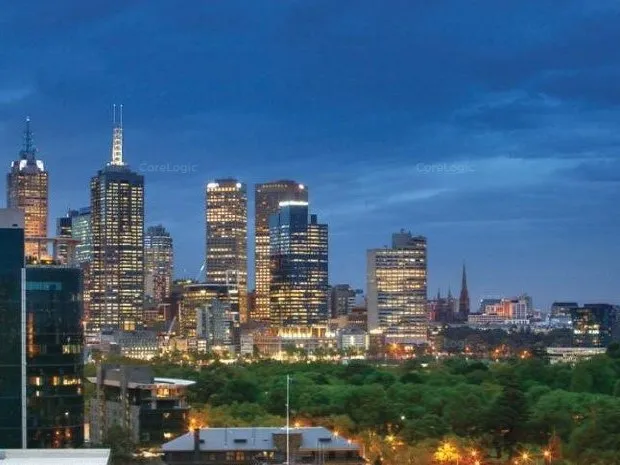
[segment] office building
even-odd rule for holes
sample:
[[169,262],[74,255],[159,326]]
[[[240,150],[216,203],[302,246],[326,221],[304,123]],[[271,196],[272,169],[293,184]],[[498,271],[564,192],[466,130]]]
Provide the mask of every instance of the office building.
[[221,179],[213,182],[209,182],[206,187],[206,282],[212,284],[234,286],[238,292],[233,302],[233,310],[238,310],[242,322],[247,321],[247,199],[246,186],[234,179]]
[[119,329],[125,331],[132,331],[140,327],[144,293],[144,177],[130,170],[123,160],[123,133],[121,116],[120,122],[114,124],[111,162],[93,177],[90,184],[91,200],[92,256],[90,270],[90,307],[87,327],[88,335],[94,337],[104,328]]
[[[25,216],[25,238],[42,238],[47,237],[48,219],[48,173],[45,168],[43,161],[37,158],[37,151],[34,145],[29,119],[27,119],[23,146],[18,160],[12,162],[10,170],[7,176],[7,207],[22,211]],[[47,254],[38,241],[27,241],[25,249],[26,256],[38,258]]]
[[102,353],[140,360],[150,360],[159,355],[159,341],[158,334],[154,331],[147,330],[121,331],[117,330],[111,331],[102,330],[99,347]]
[[[56,236],[60,238],[72,238],[72,220],[71,216],[74,212],[69,211],[66,216],[57,218],[56,225]],[[63,244],[59,246],[58,256],[63,263],[67,263],[69,257],[70,248],[67,244]]]
[[349,315],[354,307],[356,306],[356,299],[364,292],[361,290],[356,290],[347,284],[339,284],[329,288],[329,305],[331,318],[337,318],[343,316]]
[[550,309],[550,316],[553,318],[570,318],[571,314],[571,310],[574,308],[578,308],[579,306],[577,302],[553,302]]
[[0,409],[0,447],[13,448],[45,448],[80,447],[83,443],[83,397],[81,381],[83,367],[81,313],[81,283],[79,269],[64,264],[55,256],[33,265],[24,266],[24,213],[14,209],[2,209],[0,214],[0,336],[3,342],[0,349]]
[[367,254],[368,304],[368,326],[370,331],[381,330],[396,343],[411,344],[423,344],[427,342],[427,332],[428,324],[426,308],[427,292],[427,242],[425,237],[412,235],[402,230],[392,236],[392,248],[386,248],[369,250]]
[[0,209],[0,341],[0,407],[0,448],[21,448],[26,439],[22,425],[25,421],[25,398],[22,404],[22,380],[25,375],[22,371],[23,337],[26,333],[22,328],[25,321],[25,302],[22,298],[22,292],[24,276],[24,213],[15,209]]
[[164,461],[169,465],[187,465],[200,464],[215,465],[226,463],[237,465],[265,465],[282,464],[287,462],[287,448],[290,463],[326,465],[362,465],[366,463],[359,445],[323,427],[297,427],[289,429],[287,441],[287,428],[275,427],[254,427],[234,428],[208,428],[196,429],[163,445]]
[[208,349],[212,349],[220,347],[230,351],[234,343],[235,328],[239,328],[238,314],[230,311],[230,305],[217,300],[212,300],[210,303],[197,309],[197,325],[196,334],[197,338],[204,340]]
[[593,348],[600,347],[605,348],[612,342],[620,340],[620,307],[608,304],[584,304],[584,307],[575,307],[570,310],[572,323],[573,341],[573,346],[578,347],[588,347]]
[[82,326],[81,279],[79,268],[53,264],[27,265],[26,272],[26,352],[27,368],[26,379],[28,448],[80,448],[84,442],[84,397],[82,384],[83,370],[83,330]]
[[170,233],[161,225],[148,227],[145,236],[145,245],[144,249],[145,265],[145,296],[147,299],[158,303],[163,301],[170,296],[172,284],[173,272],[173,242]]
[[270,302],[270,247],[269,218],[278,212],[280,202],[289,201],[308,201],[308,190],[306,186],[297,182],[289,180],[281,180],[256,185],[255,192],[255,270],[256,296],[255,311],[251,316],[253,320],[268,321],[270,314],[269,308]]
[[92,241],[91,218],[91,214],[90,207],[85,207],[78,210],[70,210],[69,215],[71,219],[71,234],[72,238],[80,242],[76,246],[76,252],[75,259],[78,264],[89,263],[92,258]]
[[151,445],[160,446],[164,441],[172,439],[188,431],[190,407],[187,402],[187,389],[196,382],[186,380],[154,377],[151,367],[145,366],[131,366],[103,365],[97,367],[96,377],[89,377],[88,380],[95,385],[95,394],[90,401],[90,425],[91,443],[101,445],[107,432],[112,426],[117,425],[130,432],[131,440],[136,444],[146,446]]
[[279,203],[279,211],[270,217],[270,300],[270,324],[275,327],[292,326],[306,326],[326,323],[328,319],[328,225],[318,223],[317,216],[308,214],[308,203],[304,201],[285,201]]
[[[198,310],[210,305],[212,301],[216,300],[224,305],[229,306],[231,313],[238,315],[236,310],[237,296],[237,291],[235,287],[217,284],[188,282],[177,284],[177,290],[179,295],[178,316],[179,335],[184,338],[196,338],[198,324],[197,320]],[[239,320],[238,316],[234,319]]]

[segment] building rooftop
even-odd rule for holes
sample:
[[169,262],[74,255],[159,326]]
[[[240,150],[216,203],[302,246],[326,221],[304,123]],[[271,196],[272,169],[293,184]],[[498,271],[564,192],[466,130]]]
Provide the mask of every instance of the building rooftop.
[[110,454],[110,449],[0,449],[0,465],[73,465],[77,463],[81,465],[108,465]]
[[[200,442],[200,449],[204,451],[228,451],[249,450],[272,451],[277,448],[274,444],[273,435],[286,435],[286,427],[249,427],[247,428],[202,428],[199,433]],[[302,438],[300,450],[315,450],[319,447],[323,450],[359,450],[359,446],[323,427],[301,427],[290,429],[290,436],[301,434]],[[186,451],[194,450],[194,433],[190,432],[162,445],[163,452]]]
[[[128,382],[127,387],[131,389],[151,387],[159,386],[164,387],[187,387],[196,383],[194,381],[170,378],[161,378],[155,377],[152,382],[134,382],[132,381]],[[105,379],[103,385],[112,386],[120,387],[120,380],[112,379]],[[95,384],[97,383],[97,377],[88,377],[87,380]]]

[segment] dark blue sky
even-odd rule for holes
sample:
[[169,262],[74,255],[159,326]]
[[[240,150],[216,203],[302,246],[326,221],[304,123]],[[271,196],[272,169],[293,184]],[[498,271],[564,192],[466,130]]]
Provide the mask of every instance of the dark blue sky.
[[620,192],[620,4],[616,1],[486,1],[282,1],[32,0],[26,3],[0,0],[0,148],[6,169],[20,147],[23,118],[32,116],[36,144],[50,171],[52,217],[89,203],[88,180],[110,158],[110,104],[125,104],[125,158],[135,169],[152,170],[154,165],[193,166],[192,172],[146,172],[147,224],[162,222],[175,236],[178,275],[196,275],[204,253],[203,192],[205,181],[231,175],[249,183],[292,177],[310,186],[311,209],[330,225],[330,282],[349,282],[365,288],[365,249],[389,244],[390,234],[401,227],[429,237],[429,294],[449,285],[458,292],[461,263],[467,261],[471,298],[530,292],[537,307],[547,307],[552,300],[620,301]]

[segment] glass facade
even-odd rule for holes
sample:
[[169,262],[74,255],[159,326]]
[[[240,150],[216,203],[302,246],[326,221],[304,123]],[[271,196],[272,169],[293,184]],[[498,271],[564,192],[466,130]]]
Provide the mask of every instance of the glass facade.
[[0,400],[0,448],[21,448],[22,442],[21,423],[22,419],[21,400],[21,388],[22,384],[21,363],[22,352],[21,347],[22,281],[22,272],[24,265],[24,228],[12,228],[10,224],[2,222],[0,226],[0,341]]
[[607,304],[587,304],[582,307],[575,307],[570,309],[573,332],[573,346],[580,347],[607,347],[612,341],[620,339],[620,307]]
[[145,258],[145,293],[146,297],[160,303],[165,299],[170,296],[172,284],[173,268],[173,240],[168,231],[161,225],[148,227],[145,236],[145,246],[144,250]]
[[308,191],[307,187],[294,181],[285,180],[256,184],[255,193],[255,284],[256,288],[254,312],[251,316],[252,320],[268,321],[270,314],[269,308],[270,302],[270,247],[269,218],[278,212],[280,202],[293,200],[308,201]]
[[380,329],[395,337],[401,336],[405,340],[415,343],[426,343],[428,320],[426,311],[427,293],[427,247],[426,238],[419,236],[413,236],[409,233],[400,232],[394,235],[392,248],[369,250],[367,255],[368,265],[367,271],[368,287],[368,320],[369,330]]
[[234,179],[221,179],[207,184],[206,189],[206,281],[210,284],[233,285],[237,289],[237,293],[232,302],[233,310],[238,311],[242,322],[247,321],[247,199],[246,186]]
[[29,448],[50,448],[79,447],[83,444],[84,402],[82,387],[83,367],[83,336],[81,322],[82,314],[80,269],[61,266],[35,266],[26,268],[26,346],[27,368],[26,378],[27,406],[27,432]]
[[280,211],[270,217],[270,324],[275,327],[302,326],[325,323],[328,317],[328,229],[326,224],[318,224],[316,215],[308,216],[308,203],[304,201],[286,201],[280,203]]

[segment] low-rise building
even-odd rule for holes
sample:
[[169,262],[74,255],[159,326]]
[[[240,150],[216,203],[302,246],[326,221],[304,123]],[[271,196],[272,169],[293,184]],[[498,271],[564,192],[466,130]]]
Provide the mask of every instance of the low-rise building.
[[115,425],[125,428],[131,435],[133,441],[138,444],[158,444],[178,436],[188,429],[190,407],[187,402],[187,388],[195,383],[187,380],[154,377],[151,368],[147,366],[122,366],[105,365],[98,367],[97,376],[87,379],[96,385],[96,392],[90,403],[90,435],[92,443],[101,445],[109,428]]
[[0,449],[0,464],[5,465],[75,465],[76,463],[82,465],[108,465],[110,457],[110,449]]
[[562,363],[568,363],[572,364],[589,359],[597,355],[601,355],[606,352],[606,348],[592,347],[550,347],[546,349],[547,355],[551,364]]
[[339,331],[337,336],[338,344],[338,348],[343,351],[354,351],[360,353],[364,353],[368,351],[369,347],[369,337],[368,333],[356,327],[349,327]]
[[272,465],[287,463],[287,442],[289,446],[289,462],[297,464],[332,465],[361,465],[366,463],[359,445],[322,427],[310,427],[290,428],[287,440],[287,428],[271,427],[251,427],[247,428],[209,428],[197,429],[164,444],[162,448],[164,453],[164,461],[169,465]]
[[150,360],[159,354],[159,347],[160,343],[158,335],[155,331],[143,330],[138,330],[134,331],[123,331],[101,332],[101,339],[100,348],[102,352],[140,360]]

